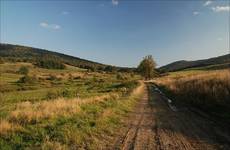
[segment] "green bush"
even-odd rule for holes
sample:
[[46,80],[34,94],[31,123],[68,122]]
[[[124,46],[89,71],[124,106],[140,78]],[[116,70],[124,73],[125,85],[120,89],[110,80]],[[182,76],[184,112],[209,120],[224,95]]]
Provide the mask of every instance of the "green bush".
[[72,91],[69,89],[65,88],[62,92],[62,96],[65,97],[70,98],[75,96],[76,94],[75,95],[74,91]]
[[23,66],[19,68],[21,69],[18,70],[18,73],[26,75],[29,73],[29,69],[27,67]]

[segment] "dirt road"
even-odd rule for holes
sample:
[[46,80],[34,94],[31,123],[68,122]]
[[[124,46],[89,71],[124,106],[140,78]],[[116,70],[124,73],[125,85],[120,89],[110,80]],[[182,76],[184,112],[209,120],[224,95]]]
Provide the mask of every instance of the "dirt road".
[[215,123],[196,114],[186,109],[174,111],[169,107],[167,103],[167,99],[158,92],[153,86],[145,87],[145,93],[143,97],[139,102],[135,110],[131,113],[126,121],[124,121],[124,126],[119,133],[119,137],[117,137],[111,149],[122,149],[126,150],[131,149],[141,150],[145,149],[162,150],[195,150],[230,149],[230,136],[228,132],[224,131],[218,127]]

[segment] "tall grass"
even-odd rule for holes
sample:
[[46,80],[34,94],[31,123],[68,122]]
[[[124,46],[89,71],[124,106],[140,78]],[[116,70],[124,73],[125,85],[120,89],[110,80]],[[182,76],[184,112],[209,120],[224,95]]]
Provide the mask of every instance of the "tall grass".
[[[134,88],[134,90],[128,94],[124,94],[117,92],[110,93],[90,98],[82,99],[73,98],[69,99],[60,98],[55,100],[43,101],[33,103],[29,102],[20,102],[5,120],[1,120],[0,125],[0,147],[4,149],[35,149],[33,148],[42,149],[101,149],[106,147],[106,145],[110,143],[111,136],[115,134],[117,129],[119,129],[121,119],[134,107],[136,102],[140,97],[143,92],[143,84],[137,88]],[[17,126],[21,126],[18,130],[13,128]]]
[[217,71],[210,71],[196,72],[196,71],[188,73],[182,73],[166,76],[153,81],[158,85],[173,99],[176,104],[182,104],[199,108],[206,111],[214,114],[218,114],[218,116],[230,118],[230,70],[221,70]]
[[35,103],[34,104],[30,102],[23,102],[17,105],[16,110],[12,111],[9,117],[10,120],[21,124],[28,123],[36,123],[43,119],[48,119],[60,116],[69,116],[81,111],[81,107],[80,106],[84,104],[92,104],[110,99],[114,99],[118,98],[119,95],[114,93],[115,94],[106,94],[102,96],[98,96],[86,99],[77,99],[79,98],[67,99],[61,98],[51,101],[43,101]]

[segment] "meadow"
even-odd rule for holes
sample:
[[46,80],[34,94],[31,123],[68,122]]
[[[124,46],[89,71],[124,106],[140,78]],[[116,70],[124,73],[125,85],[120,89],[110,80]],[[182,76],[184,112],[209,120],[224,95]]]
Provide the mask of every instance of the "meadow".
[[226,121],[230,120],[230,80],[230,69],[214,70],[204,70],[198,69],[200,70],[190,70],[184,71],[172,72],[167,75],[157,78],[152,81],[159,86],[166,94],[169,98],[170,97],[177,106],[199,109],[215,117]]
[[[137,99],[140,97],[143,86],[137,81],[141,77],[130,73],[119,73],[93,72],[68,65],[63,69],[46,69],[37,67],[30,63],[21,62],[13,63],[6,63],[0,64],[0,103],[0,147],[3,149],[23,149],[27,148],[48,149],[74,149],[79,148],[92,149],[104,147],[108,144],[110,138],[119,127],[119,123],[134,106]],[[26,67],[29,72],[25,74],[20,71],[22,67]]]

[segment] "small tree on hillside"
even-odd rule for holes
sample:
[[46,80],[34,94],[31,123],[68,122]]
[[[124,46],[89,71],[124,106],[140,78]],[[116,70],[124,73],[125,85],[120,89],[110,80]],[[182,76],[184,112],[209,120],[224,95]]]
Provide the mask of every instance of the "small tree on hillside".
[[27,67],[23,66],[19,68],[21,69],[18,70],[18,73],[26,75],[29,73],[29,69]]
[[153,58],[152,55],[148,55],[147,57],[146,55],[140,63],[138,67],[138,72],[146,79],[150,79],[155,76],[156,73],[155,72],[156,63]]

